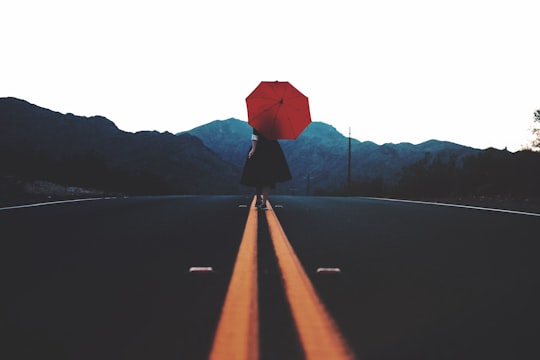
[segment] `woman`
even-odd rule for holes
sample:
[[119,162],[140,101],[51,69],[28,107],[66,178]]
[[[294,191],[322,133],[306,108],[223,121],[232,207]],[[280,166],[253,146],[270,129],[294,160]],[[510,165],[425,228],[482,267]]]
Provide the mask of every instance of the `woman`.
[[261,134],[257,130],[253,129],[252,142],[244,167],[240,183],[247,186],[253,186],[256,188],[257,200],[257,207],[263,210],[267,209],[267,202],[270,189],[274,189],[277,182],[283,182],[292,179],[291,174],[286,159],[279,143],[277,140],[268,140]]

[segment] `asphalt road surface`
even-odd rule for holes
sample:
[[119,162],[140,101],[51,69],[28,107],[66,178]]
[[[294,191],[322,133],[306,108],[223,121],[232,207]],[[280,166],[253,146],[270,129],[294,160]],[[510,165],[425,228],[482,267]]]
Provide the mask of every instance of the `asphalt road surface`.
[[[0,359],[206,359],[209,355],[250,210],[251,197],[236,196],[175,196],[96,200],[0,210]],[[304,270],[356,359],[540,359],[540,260],[540,216],[364,198],[275,197],[271,198],[274,211]],[[257,236],[259,359],[304,359],[304,353],[290,309],[265,213],[259,211]],[[192,267],[212,267],[214,272],[189,272]],[[340,273],[317,273],[322,268],[340,268]]]

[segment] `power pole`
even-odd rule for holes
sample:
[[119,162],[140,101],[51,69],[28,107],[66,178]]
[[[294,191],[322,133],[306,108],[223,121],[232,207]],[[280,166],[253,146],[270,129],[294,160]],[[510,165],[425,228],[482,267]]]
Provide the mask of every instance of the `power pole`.
[[348,192],[352,191],[351,190],[352,183],[351,176],[351,127],[349,127],[348,149],[348,167],[347,180],[347,184]]

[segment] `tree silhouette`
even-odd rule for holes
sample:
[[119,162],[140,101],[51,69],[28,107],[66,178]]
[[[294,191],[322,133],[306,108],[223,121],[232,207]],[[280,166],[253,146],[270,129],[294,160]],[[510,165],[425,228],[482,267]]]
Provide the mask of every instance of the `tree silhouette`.
[[401,176],[395,190],[398,195],[403,196],[414,196],[441,197],[455,195],[460,191],[461,179],[460,180],[461,170],[457,164],[456,156],[452,155],[438,154],[434,156],[430,153],[426,153],[424,158],[415,163],[403,167],[401,171]]
[[534,112],[534,123],[532,127],[532,132],[535,137],[532,142],[532,149],[535,150],[540,150],[540,109],[539,109]]

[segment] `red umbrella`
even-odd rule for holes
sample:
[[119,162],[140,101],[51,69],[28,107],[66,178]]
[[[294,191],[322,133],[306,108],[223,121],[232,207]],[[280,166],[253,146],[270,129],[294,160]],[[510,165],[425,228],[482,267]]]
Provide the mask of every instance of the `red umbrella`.
[[263,81],[258,85],[246,99],[248,114],[248,123],[267,138],[272,140],[283,139],[296,139],[301,133],[311,122],[308,100],[309,99],[288,82],[281,82],[277,81],[271,82]]

